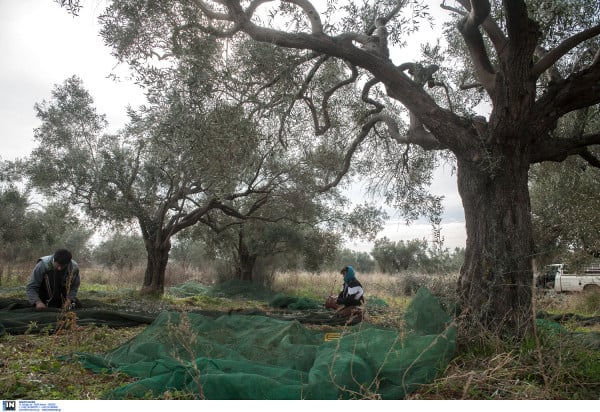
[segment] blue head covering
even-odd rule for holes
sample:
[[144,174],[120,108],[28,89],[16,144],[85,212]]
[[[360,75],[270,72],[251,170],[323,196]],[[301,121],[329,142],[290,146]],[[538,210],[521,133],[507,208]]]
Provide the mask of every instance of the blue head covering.
[[344,277],[344,281],[347,282],[355,278],[355,271],[352,266],[347,266],[346,269],[347,269],[345,274]]

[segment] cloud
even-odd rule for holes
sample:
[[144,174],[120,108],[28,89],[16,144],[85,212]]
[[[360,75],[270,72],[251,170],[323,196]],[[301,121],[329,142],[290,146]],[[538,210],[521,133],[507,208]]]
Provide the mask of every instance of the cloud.
[[[387,222],[383,230],[378,234],[377,239],[385,238],[395,242],[402,240],[407,241],[416,239],[420,240],[424,239],[431,245],[434,239],[431,225],[422,223],[406,225],[404,221],[398,220],[392,220]],[[464,222],[450,222],[441,224],[441,236],[443,237],[444,247],[452,251],[456,248],[465,248],[466,244],[466,231]],[[370,242],[362,239],[351,239],[346,242],[346,247],[358,251],[369,252],[373,249],[374,242]]]
[[20,0],[16,1],[0,1],[0,53],[3,57],[3,63],[0,67],[0,115],[2,119],[0,130],[1,157],[6,160],[27,156],[34,146],[33,131],[39,124],[34,111],[34,104],[49,99],[53,87],[73,75],[80,77],[93,98],[99,113],[106,114],[112,130],[123,126],[127,119],[125,108],[129,103],[136,106],[144,101],[143,95],[138,87],[131,83],[118,83],[106,77],[112,73],[122,71],[99,35],[99,27],[96,16],[99,10],[91,4],[83,8],[80,16],[73,17],[51,0]]

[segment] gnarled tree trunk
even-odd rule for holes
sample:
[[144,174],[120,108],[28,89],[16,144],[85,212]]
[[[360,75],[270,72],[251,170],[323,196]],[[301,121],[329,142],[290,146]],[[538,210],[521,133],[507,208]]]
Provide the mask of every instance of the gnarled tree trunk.
[[244,231],[242,228],[239,232],[239,236],[237,252],[236,273],[236,278],[240,280],[247,281],[253,281],[253,270],[258,256],[251,253],[245,241],[244,235]]
[[465,261],[461,271],[458,287],[461,314],[459,324],[467,339],[474,331],[495,331],[501,337],[523,338],[531,330],[532,322],[531,304],[532,290],[532,255],[533,247],[531,214],[528,187],[528,163],[525,156],[516,155],[505,148],[504,153],[474,162],[458,160],[458,186],[465,212],[467,239]]
[[141,295],[152,296],[162,296],[164,293],[166,268],[168,261],[171,244],[169,239],[163,240],[159,240],[145,239],[145,243],[147,252],[147,265],[144,277],[144,281],[141,291]]

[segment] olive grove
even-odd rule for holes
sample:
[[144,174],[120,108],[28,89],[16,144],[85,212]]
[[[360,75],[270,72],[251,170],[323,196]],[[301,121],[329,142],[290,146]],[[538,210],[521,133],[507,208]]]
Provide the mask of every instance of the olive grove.
[[[454,160],[466,223],[467,239],[465,260],[457,287],[460,301],[459,323],[464,337],[473,332],[489,331],[508,337],[522,338],[531,331],[532,263],[534,248],[528,180],[531,165],[578,156],[594,167],[600,163],[588,148],[600,144],[598,127],[583,127],[574,135],[561,133],[560,122],[574,112],[597,105],[600,101],[599,7],[597,1],[456,0],[434,4],[455,21],[447,31],[447,43],[427,46],[422,59],[405,58],[402,51],[414,32],[423,27],[414,22],[428,18],[428,2],[401,0],[346,2],[295,0],[156,0],[152,1],[112,0],[101,18],[104,39],[121,61],[150,67],[158,62],[185,59],[198,39],[216,39],[227,46],[221,57],[230,64],[245,63],[246,75],[231,78],[232,91],[244,88],[244,104],[252,104],[278,122],[272,137],[283,149],[293,147],[286,133],[304,129],[306,133],[293,135],[311,144],[310,153],[328,153],[330,161],[322,164],[322,189],[334,187],[347,175],[374,176],[374,185],[410,219],[424,212],[435,222],[440,200],[426,192],[432,170],[441,159]],[[480,116],[474,107],[484,100],[490,109]],[[79,1],[62,1],[75,12]],[[430,34],[432,42],[443,36]]]

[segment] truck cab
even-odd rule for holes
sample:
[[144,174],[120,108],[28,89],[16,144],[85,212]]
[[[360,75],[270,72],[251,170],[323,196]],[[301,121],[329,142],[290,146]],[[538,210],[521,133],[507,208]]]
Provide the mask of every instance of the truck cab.
[[536,287],[552,289],[553,290],[557,274],[562,273],[563,268],[565,264],[551,264],[545,266],[540,274],[536,277]]
[[600,291],[600,265],[593,265],[586,268],[582,274],[570,273],[565,264],[551,264],[544,267],[543,272],[536,278],[536,286],[541,288],[552,289],[557,292]]

